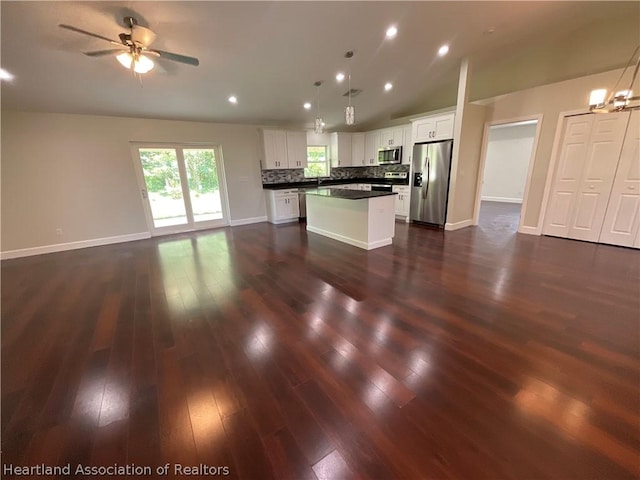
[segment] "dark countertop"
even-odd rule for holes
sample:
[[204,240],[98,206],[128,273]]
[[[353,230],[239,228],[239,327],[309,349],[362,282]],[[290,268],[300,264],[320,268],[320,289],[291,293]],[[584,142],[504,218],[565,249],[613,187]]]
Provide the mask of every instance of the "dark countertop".
[[326,197],[337,198],[352,200],[357,200],[383,196],[395,195],[397,194],[392,192],[370,191],[349,190],[343,189],[322,188],[318,189],[310,190],[303,192],[307,195],[310,195]]
[[[392,185],[401,185],[408,186],[409,184],[408,178],[405,180],[378,178],[352,178],[348,179],[331,179],[321,180],[319,187],[325,187],[333,185],[338,185],[362,183]],[[318,186],[318,182],[314,180],[309,181],[263,184],[263,189],[269,189],[274,190],[300,188],[314,188]]]

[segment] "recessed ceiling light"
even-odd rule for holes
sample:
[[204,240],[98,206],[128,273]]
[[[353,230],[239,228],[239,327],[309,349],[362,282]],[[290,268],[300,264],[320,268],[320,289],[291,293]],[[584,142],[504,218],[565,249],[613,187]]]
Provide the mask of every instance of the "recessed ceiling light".
[[229,97],[228,100],[231,103],[236,104],[238,100],[237,100],[236,96],[233,96],[233,95]]
[[389,38],[394,38],[397,34],[398,31],[396,26],[392,26],[388,28],[386,32],[386,37]]
[[343,81],[345,77],[344,73],[340,72],[336,75],[336,79],[338,82],[342,82]]
[[0,68],[0,80],[3,80],[10,81],[14,79],[14,76],[10,73],[4,69]]
[[311,107],[311,103],[307,102],[305,103],[304,103],[303,107],[307,110],[309,110]]
[[393,87],[392,83],[388,82],[384,85],[385,92],[386,91],[390,91]]
[[447,54],[449,50],[449,46],[448,45],[444,45],[439,48],[438,53],[439,56],[443,56]]

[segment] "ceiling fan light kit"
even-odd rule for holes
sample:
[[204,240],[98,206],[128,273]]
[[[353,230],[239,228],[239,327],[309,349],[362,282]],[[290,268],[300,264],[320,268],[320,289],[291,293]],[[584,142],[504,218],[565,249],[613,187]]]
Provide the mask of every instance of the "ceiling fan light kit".
[[154,62],[149,58],[143,55],[132,54],[129,52],[124,52],[116,56],[116,58],[121,65],[128,69],[133,69],[135,73],[142,74],[147,73],[154,68]]

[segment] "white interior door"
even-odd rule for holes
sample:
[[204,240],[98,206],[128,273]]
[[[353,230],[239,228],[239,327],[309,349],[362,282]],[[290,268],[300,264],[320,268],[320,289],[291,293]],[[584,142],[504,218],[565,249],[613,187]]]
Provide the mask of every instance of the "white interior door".
[[141,191],[148,227],[153,236],[228,225],[228,208],[223,165],[219,147],[212,146],[134,145],[133,149],[137,175]]
[[639,234],[640,226],[640,111],[634,110],[631,114],[616,174],[599,241],[605,243],[636,248],[640,247],[637,243],[640,238]]
[[588,149],[584,164],[583,174],[578,189],[575,210],[569,232],[569,238],[597,242],[600,236],[607,207],[629,118],[629,112],[621,112],[613,114],[598,115],[594,117]]
[[565,237],[569,235],[570,225],[576,202],[576,198],[584,165],[584,160],[587,154],[590,135],[594,117],[593,115],[581,115],[568,118],[565,123],[565,131],[560,153],[554,184],[550,194],[543,234]]

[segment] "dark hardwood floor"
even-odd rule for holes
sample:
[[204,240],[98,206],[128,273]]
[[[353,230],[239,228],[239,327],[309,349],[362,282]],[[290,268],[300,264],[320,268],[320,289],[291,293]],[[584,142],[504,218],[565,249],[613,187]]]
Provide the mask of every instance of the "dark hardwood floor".
[[303,225],[251,225],[6,261],[2,262],[2,463],[6,465],[119,465],[158,466],[172,464],[229,467],[230,477],[246,479],[419,479],[626,479],[640,476],[640,253],[632,250],[552,238],[522,235],[489,224],[447,233],[398,223],[394,245],[367,252],[305,231]]

